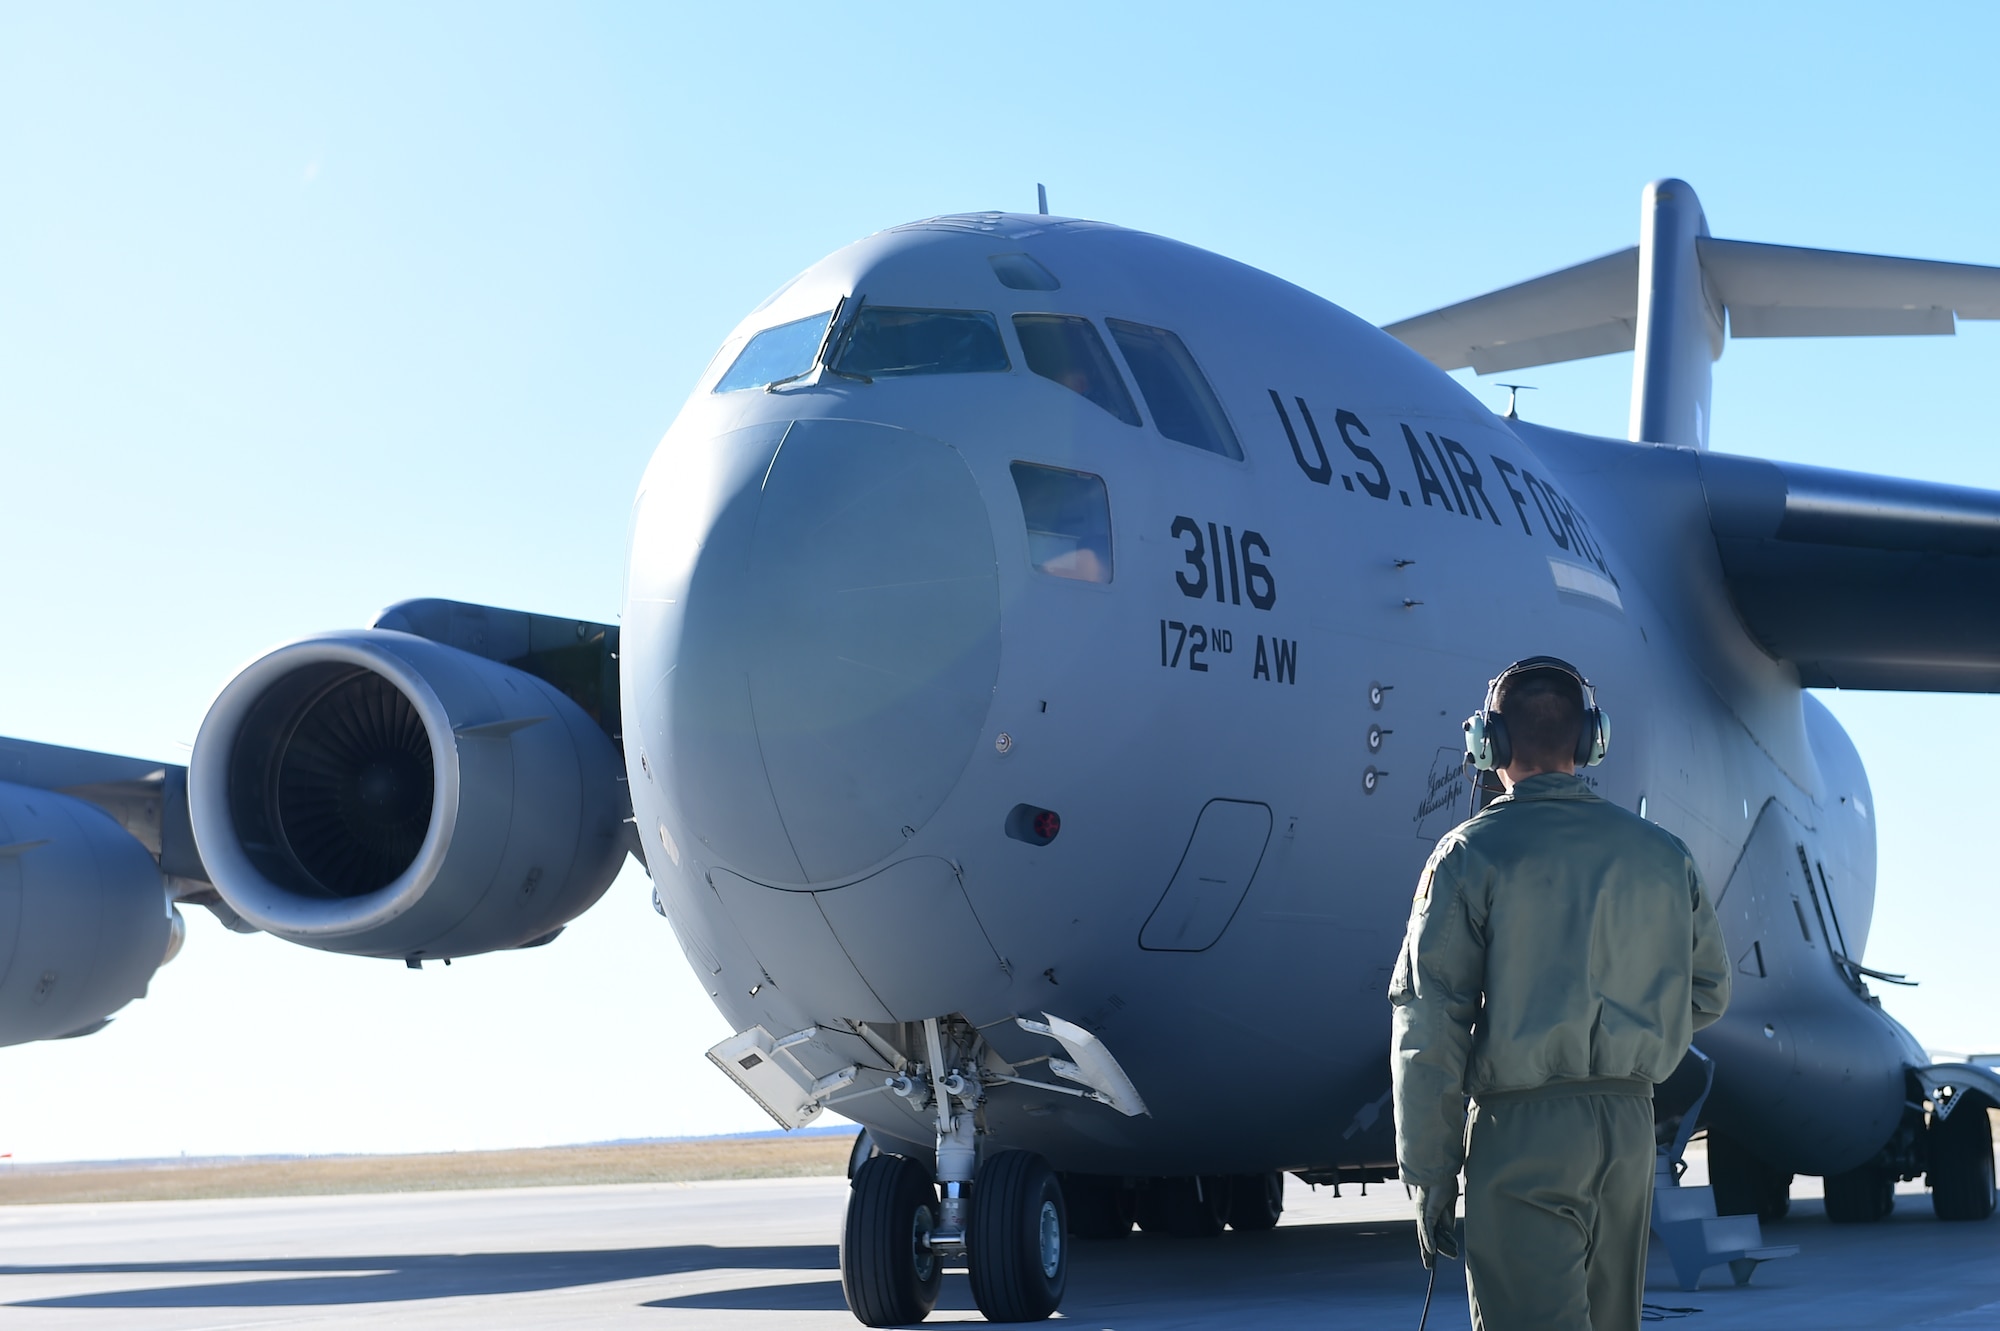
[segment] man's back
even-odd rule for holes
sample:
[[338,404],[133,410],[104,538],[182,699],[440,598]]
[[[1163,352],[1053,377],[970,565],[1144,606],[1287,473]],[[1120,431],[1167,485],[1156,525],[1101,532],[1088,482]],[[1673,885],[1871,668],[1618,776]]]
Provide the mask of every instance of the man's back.
[[1663,830],[1595,796],[1579,777],[1550,774],[1530,778],[1445,839],[1438,868],[1453,875],[1469,928],[1485,942],[1484,999],[1465,1080],[1467,1093],[1528,1089],[1559,1079],[1637,1076],[1656,1083],[1668,1077],[1686,1051],[1698,1018],[1718,1016],[1727,998],[1727,983],[1695,972],[1696,926],[1701,903],[1699,878],[1683,844]]
[[1718,925],[1694,864],[1676,837],[1598,798],[1582,780],[1564,772],[1532,776],[1441,840],[1425,870],[1392,984],[1399,1156],[1408,1182],[1430,1184],[1456,1176],[1461,1160],[1465,1098],[1540,1088],[1555,1082],[1606,1079],[1662,1082],[1684,1056],[1695,1031],[1720,1015],[1728,1001],[1729,973]]

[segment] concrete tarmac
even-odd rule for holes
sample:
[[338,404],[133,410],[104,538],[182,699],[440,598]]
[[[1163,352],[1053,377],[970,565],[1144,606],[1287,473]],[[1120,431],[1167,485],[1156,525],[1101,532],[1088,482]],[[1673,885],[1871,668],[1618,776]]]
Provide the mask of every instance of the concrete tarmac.
[[[759,1329],[853,1328],[838,1286],[837,1245],[846,1185],[837,1177],[377,1195],[0,1207],[0,1326],[10,1331],[184,1331],[287,1327]],[[1415,1327],[1424,1291],[1407,1200],[1397,1184],[1339,1198],[1290,1181],[1286,1219],[1275,1232],[1193,1241],[1138,1234],[1125,1241],[1077,1244],[1063,1320],[1110,1331],[1259,1327]],[[1938,1223],[1922,1190],[1906,1184],[1892,1219],[1872,1227],[1835,1227],[1826,1221],[1809,1182],[1800,1190],[1790,1219],[1767,1227],[1767,1242],[1800,1244],[1802,1255],[1761,1267],[1750,1287],[1736,1288],[1720,1268],[1694,1294],[1679,1291],[1656,1242],[1647,1296],[1661,1320],[1687,1321],[1691,1331],[1730,1328],[2000,1328],[2000,1217],[1979,1225]],[[1432,1327],[1468,1326],[1461,1267],[1441,1270]],[[932,1324],[978,1322],[964,1274],[949,1273]]]

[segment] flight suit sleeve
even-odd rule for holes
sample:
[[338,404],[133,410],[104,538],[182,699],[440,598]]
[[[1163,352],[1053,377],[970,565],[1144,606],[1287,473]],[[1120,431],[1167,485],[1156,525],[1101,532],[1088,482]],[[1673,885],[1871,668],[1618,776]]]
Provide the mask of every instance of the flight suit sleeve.
[[1462,881],[1467,853],[1459,843],[1441,845],[1422,873],[1389,993],[1392,1010],[1392,1083],[1399,1169],[1403,1181],[1414,1186],[1438,1186],[1456,1178],[1462,1166],[1466,1107],[1465,1075],[1484,984],[1485,944],[1469,912]]
[[1692,1027],[1697,1032],[1716,1021],[1726,1010],[1731,994],[1731,973],[1723,935],[1698,867],[1689,858],[1687,868],[1693,903]]

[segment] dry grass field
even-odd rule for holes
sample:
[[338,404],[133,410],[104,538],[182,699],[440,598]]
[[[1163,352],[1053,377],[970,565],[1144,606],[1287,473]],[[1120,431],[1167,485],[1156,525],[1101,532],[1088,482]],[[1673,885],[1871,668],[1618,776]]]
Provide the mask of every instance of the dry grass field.
[[844,1174],[853,1136],[843,1133],[764,1138],[714,1139],[635,1144],[393,1156],[337,1156],[274,1160],[162,1162],[149,1164],[0,1166],[0,1205],[390,1192],[833,1175]]

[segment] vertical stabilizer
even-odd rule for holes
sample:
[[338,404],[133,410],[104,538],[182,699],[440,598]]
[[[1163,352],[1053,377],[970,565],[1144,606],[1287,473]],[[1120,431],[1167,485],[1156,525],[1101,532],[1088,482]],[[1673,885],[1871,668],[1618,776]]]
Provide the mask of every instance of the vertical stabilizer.
[[1643,190],[1633,388],[1628,438],[1632,440],[1707,448],[1712,362],[1720,356],[1724,337],[1723,309],[1706,288],[1697,242],[1708,234],[1704,213],[1692,187],[1672,178],[1653,181]]

